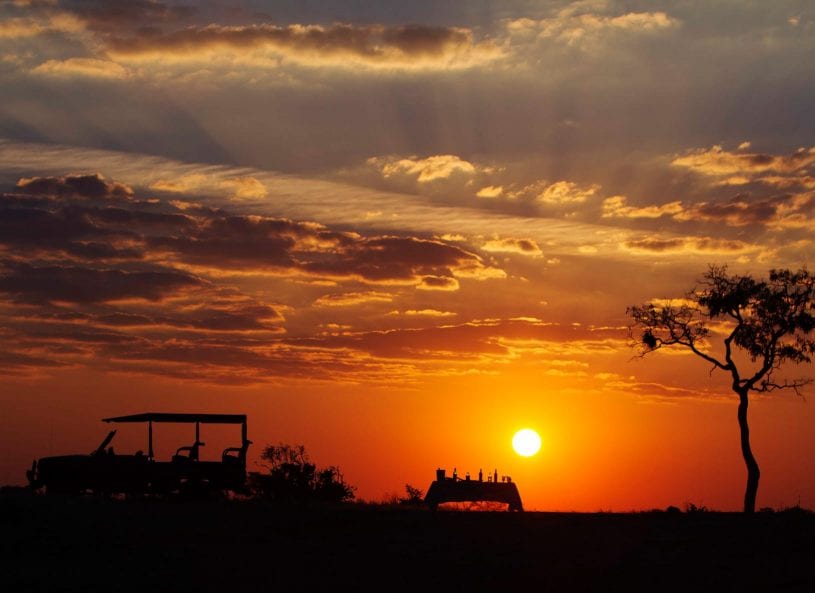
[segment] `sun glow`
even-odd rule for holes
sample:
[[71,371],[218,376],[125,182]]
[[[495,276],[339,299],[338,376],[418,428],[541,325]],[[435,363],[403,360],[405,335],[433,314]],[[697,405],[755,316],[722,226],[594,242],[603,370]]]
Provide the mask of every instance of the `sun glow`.
[[540,450],[541,444],[540,436],[533,429],[522,429],[515,433],[512,440],[512,445],[515,452],[524,457],[529,457],[534,455]]

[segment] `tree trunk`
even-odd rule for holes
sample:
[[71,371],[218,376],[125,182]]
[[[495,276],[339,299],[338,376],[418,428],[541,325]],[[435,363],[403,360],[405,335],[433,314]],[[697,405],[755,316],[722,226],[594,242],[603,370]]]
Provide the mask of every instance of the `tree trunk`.
[[744,513],[753,513],[755,509],[756,500],[760,476],[760,470],[757,462],[752,452],[749,437],[749,428],[747,416],[748,406],[749,401],[748,396],[749,391],[738,391],[739,396],[738,417],[740,432],[741,449],[747,470],[747,480],[744,498]]

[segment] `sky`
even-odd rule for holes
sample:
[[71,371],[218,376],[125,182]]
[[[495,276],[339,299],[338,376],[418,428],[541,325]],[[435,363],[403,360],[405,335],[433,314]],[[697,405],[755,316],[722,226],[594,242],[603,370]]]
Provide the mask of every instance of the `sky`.
[[[711,264],[762,277],[771,268],[804,266],[812,259],[815,216],[815,6],[807,0],[351,1],[310,0],[189,2],[73,0],[0,1],[0,417],[0,483],[21,484],[33,458],[93,450],[107,432],[102,417],[152,411],[248,413],[252,471],[264,444],[301,443],[319,465],[338,465],[361,499],[378,500],[403,492],[405,482],[426,490],[438,467],[513,476],[527,508],[542,510],[619,511],[697,504],[729,511],[741,508],[745,472],[739,450],[736,402],[724,377],[687,352],[661,352],[639,359],[628,332],[627,305],[685,296]],[[777,393],[752,400],[752,443],[763,473],[758,506],[815,506],[815,413],[804,395]],[[510,449],[512,434],[524,426],[538,430],[544,443],[539,455],[522,459]],[[145,447],[139,428],[124,427],[115,443],[121,453]],[[216,457],[239,436],[213,431],[203,456]],[[188,435],[167,432],[157,448],[170,452]],[[789,371],[799,377],[813,373],[810,364]]]

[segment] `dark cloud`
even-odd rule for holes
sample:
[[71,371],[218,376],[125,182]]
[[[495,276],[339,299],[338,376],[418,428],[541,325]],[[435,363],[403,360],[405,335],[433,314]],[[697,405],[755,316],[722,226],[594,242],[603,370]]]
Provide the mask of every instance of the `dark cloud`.
[[120,327],[126,327],[149,326],[155,324],[155,319],[146,315],[129,313],[117,312],[99,316],[96,320],[99,324]]
[[696,237],[658,238],[648,237],[624,242],[624,247],[633,251],[641,251],[661,253],[690,253],[694,252],[707,253],[736,253],[759,250],[756,245],[751,244],[736,240],[719,239],[707,237]]
[[455,271],[462,268],[483,266],[479,257],[458,247],[438,241],[421,239],[410,237],[379,237],[370,239],[363,239],[345,246],[337,254],[336,258],[326,261],[314,261],[304,264],[303,268],[315,274],[333,277],[342,276],[355,276],[371,282],[402,281],[418,281],[422,276],[431,275],[447,278],[444,282],[449,284]]
[[777,197],[764,200],[750,201],[741,196],[736,196],[728,201],[717,203],[701,203],[690,206],[680,217],[684,220],[696,220],[724,222],[734,226],[743,226],[751,224],[768,224],[776,218],[779,209],[788,201],[788,197]]
[[119,312],[101,315],[91,321],[99,324],[118,327],[160,326],[221,332],[260,331],[278,330],[279,328],[271,324],[282,321],[282,317],[278,311],[272,307],[263,305],[242,305],[229,309],[218,309],[206,306],[198,308],[191,312],[173,315],[148,315]]
[[114,269],[96,269],[73,266],[50,265],[37,267],[25,263],[6,261],[0,271],[0,291],[9,295],[17,302],[40,304],[56,302],[65,302],[85,304],[127,299],[142,299],[158,301],[165,297],[183,290],[204,286],[203,281],[190,275],[174,271],[126,271]]
[[133,28],[140,27],[149,30],[164,23],[171,23],[190,17],[196,12],[195,8],[186,4],[178,5],[170,4],[154,0],[62,0],[59,4],[60,9],[73,14],[85,21],[90,28],[102,31],[116,31],[125,28]]
[[444,27],[433,27],[414,24],[383,29],[381,36],[386,45],[391,45],[406,54],[413,55],[437,55],[448,45],[452,43],[459,44],[469,42],[470,34],[463,30]]
[[215,212],[203,212],[204,217],[200,225],[187,234],[153,237],[148,240],[149,247],[155,250],[166,251],[187,262],[218,267],[291,268],[297,265],[291,253],[298,247],[298,242],[307,238],[330,245],[343,240],[341,236],[310,225],[287,220],[244,216],[236,216]]
[[739,195],[722,202],[702,202],[688,206],[681,212],[674,214],[675,219],[683,221],[701,221],[727,224],[736,227],[752,225],[760,225],[775,230],[811,227],[815,209],[815,194],[808,192],[799,194],[789,194],[758,199],[743,195]]
[[47,251],[61,252],[74,258],[85,260],[138,259],[142,257],[142,250],[132,247],[115,247],[114,242],[127,237],[95,226],[86,218],[66,216],[67,212],[51,212],[43,210],[23,209],[7,209],[0,207],[0,244],[13,248],[18,255],[25,253],[35,254]]
[[282,316],[272,307],[260,305],[256,305],[232,310],[222,310],[204,307],[192,313],[186,318],[177,319],[167,318],[159,318],[170,325],[213,331],[235,331],[268,330],[275,328],[268,323],[282,321]]
[[[18,254],[28,252],[58,251],[81,260],[139,259],[143,257],[143,234],[161,232],[180,232],[194,225],[192,219],[182,214],[140,211],[108,206],[100,207],[74,204],[64,198],[50,200],[44,197],[27,200],[23,197],[0,193],[0,243],[14,249]],[[141,207],[137,202],[132,207]]]
[[45,367],[52,368],[65,366],[65,364],[53,359],[30,355],[22,352],[9,351],[4,348],[0,353],[0,374],[13,373],[19,372],[20,368],[32,368]]
[[447,276],[423,276],[418,287],[427,290],[457,290],[459,285],[457,279]]
[[[179,204],[141,199],[100,175],[44,177],[21,181],[16,194],[0,194],[0,242],[7,256],[0,264],[0,302],[9,314],[0,325],[14,334],[13,341],[27,352],[44,352],[73,364],[98,364],[145,373],[150,361],[159,361],[157,373],[180,377],[189,375],[189,367],[202,366],[208,369],[195,378],[220,382],[252,382],[271,376],[329,378],[334,374],[352,375],[361,369],[372,378],[395,374],[397,363],[370,359],[419,348],[430,353],[431,343],[394,345],[394,336],[355,338],[342,355],[335,344],[281,341],[288,331],[279,307],[242,292],[226,278],[257,275],[298,276],[349,283],[353,288],[313,301],[317,307],[330,304],[357,307],[372,299],[390,301],[392,294],[359,290],[359,283],[412,285],[422,289],[455,290],[460,286],[457,276],[479,278],[499,273],[476,254],[441,240],[407,236],[371,236],[335,231],[317,223],[252,215],[239,215],[191,203]],[[436,337],[462,353],[479,351],[498,356],[507,350],[496,342],[450,338],[444,332]],[[189,273],[192,266],[208,279]],[[415,353],[416,361],[422,361],[425,354]]]
[[496,252],[517,253],[530,256],[537,256],[541,255],[541,250],[536,241],[529,239],[505,238],[501,239],[488,240],[482,247],[483,251]]
[[722,146],[716,145],[708,149],[698,149],[690,151],[686,154],[675,158],[671,163],[675,166],[687,168],[704,175],[716,176],[740,174],[747,175],[769,171],[784,174],[794,174],[815,164],[815,148],[800,148],[792,154],[784,155],[778,155],[725,150]]
[[720,201],[703,201],[687,203],[676,201],[659,205],[629,206],[625,197],[617,196],[603,200],[603,218],[617,217],[636,219],[653,219],[668,217],[681,222],[701,222],[722,223],[728,226],[739,227],[754,225],[776,230],[787,228],[806,228],[812,225],[812,220],[815,213],[815,195],[810,190],[795,194],[772,195],[768,197],[757,197],[748,193],[742,193]]
[[[163,231],[168,233],[177,232],[182,233],[197,226],[194,218],[180,213],[136,210],[108,206],[104,208],[97,208],[89,209],[76,208],[73,210],[85,216],[96,224],[112,227],[121,227],[127,229],[135,229],[146,227],[145,232],[154,233]],[[142,202],[133,205],[132,208],[150,208],[155,204]]]
[[82,197],[95,199],[106,198],[130,198],[133,194],[133,189],[124,184],[105,180],[99,173],[88,175],[68,175],[61,177],[37,177],[20,179],[17,185],[19,192],[30,194],[63,197]]
[[[31,196],[0,194],[0,243],[20,255],[63,257],[82,262],[97,261],[110,262],[162,258],[164,265],[191,264],[213,270],[304,275],[337,279],[357,279],[372,283],[419,283],[423,277],[445,278],[423,282],[427,287],[456,288],[456,274],[477,275],[488,268],[479,256],[460,247],[437,240],[395,236],[363,237],[354,233],[333,231],[319,224],[252,215],[235,215],[225,211],[190,205],[182,212],[172,205],[156,201],[138,201],[121,184],[107,181],[99,174],[87,176],[41,177],[21,181],[17,186]],[[127,195],[127,200],[108,201],[110,195]]]
[[123,333],[90,327],[83,327],[70,324],[49,324],[29,327],[25,328],[27,342],[43,346],[73,342],[92,345],[129,343],[139,340],[135,337]]

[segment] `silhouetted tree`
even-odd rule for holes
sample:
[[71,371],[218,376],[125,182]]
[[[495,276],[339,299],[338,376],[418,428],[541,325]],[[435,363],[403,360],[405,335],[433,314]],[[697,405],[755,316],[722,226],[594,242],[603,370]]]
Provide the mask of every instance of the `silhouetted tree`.
[[266,462],[269,471],[268,475],[261,474],[254,477],[254,490],[259,495],[277,500],[294,501],[314,500],[328,502],[340,502],[354,499],[354,488],[345,482],[342,475],[336,466],[319,469],[310,460],[303,445],[292,445],[281,443],[277,445],[269,445],[262,451],[261,458]]
[[[671,346],[684,348],[711,364],[713,368],[727,372],[731,379],[731,388],[739,398],[738,415],[741,449],[747,470],[747,480],[744,498],[744,512],[754,512],[760,475],[759,466],[751,450],[747,412],[750,392],[768,393],[781,389],[791,389],[797,393],[810,379],[781,379],[776,375],[784,363],[807,363],[815,351],[815,341],[809,335],[815,327],[815,278],[804,269],[794,272],[787,270],[771,270],[767,280],[755,279],[749,275],[728,275],[726,266],[710,266],[699,285],[677,304],[647,304],[629,307],[627,312],[633,320],[631,335],[636,338],[642,349],[641,355]],[[715,349],[713,338],[722,335],[721,344]]]
[[422,490],[407,483],[405,485],[405,496],[398,499],[398,503],[405,505],[416,505],[424,503],[424,494]]

